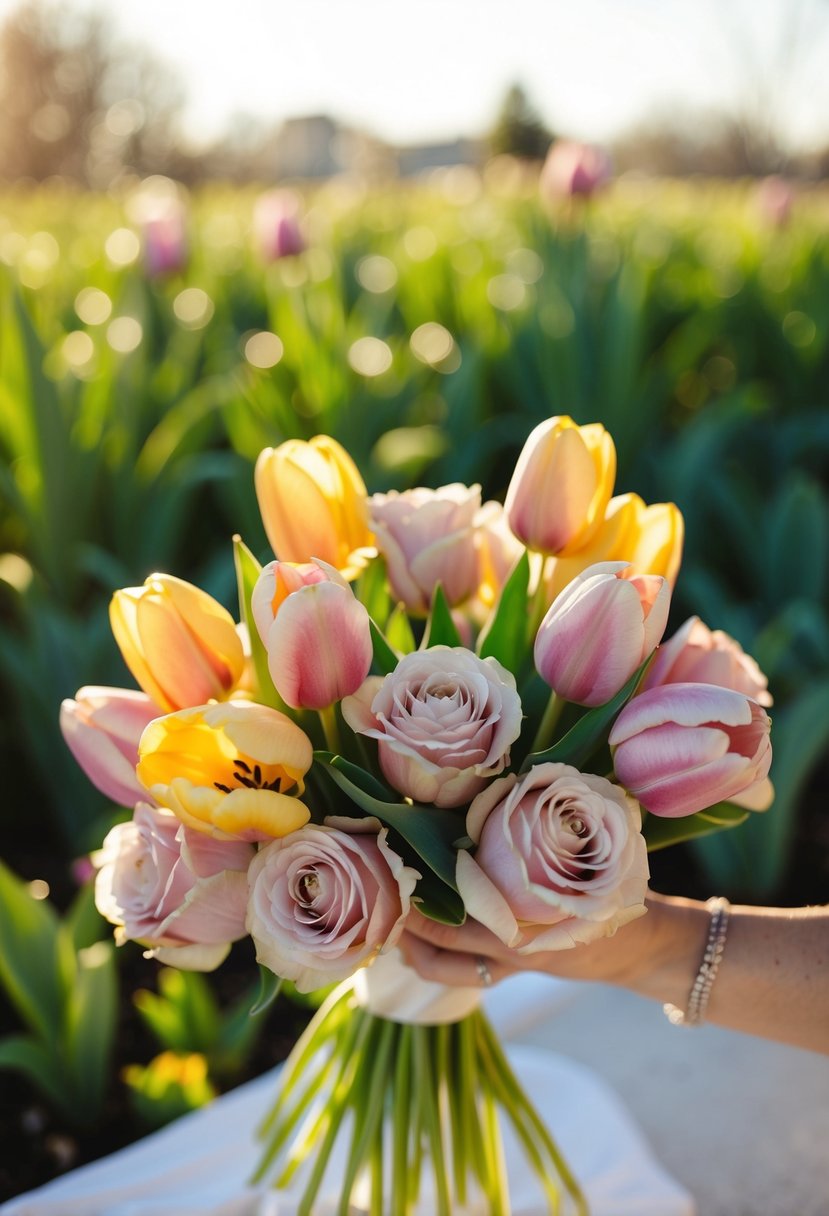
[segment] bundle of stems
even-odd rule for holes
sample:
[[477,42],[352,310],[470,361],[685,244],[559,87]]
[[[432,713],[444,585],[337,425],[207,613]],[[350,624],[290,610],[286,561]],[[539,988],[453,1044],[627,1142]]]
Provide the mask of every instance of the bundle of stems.
[[350,980],[331,993],[298,1041],[284,1067],[276,1100],[259,1131],[265,1147],[253,1183],[270,1177],[275,1189],[287,1188],[303,1170],[297,1216],[312,1216],[338,1139],[343,1136],[348,1141],[335,1216],[412,1216],[422,1195],[428,1195],[429,1211],[441,1216],[475,1212],[487,1216],[510,1216],[511,1209],[501,1127],[506,1119],[524,1153],[527,1167],[535,1173],[551,1216],[589,1216],[585,1198],[548,1131],[527,1098],[487,1018],[479,1009],[456,1022],[433,1025],[401,1023],[375,1015],[360,1007]]

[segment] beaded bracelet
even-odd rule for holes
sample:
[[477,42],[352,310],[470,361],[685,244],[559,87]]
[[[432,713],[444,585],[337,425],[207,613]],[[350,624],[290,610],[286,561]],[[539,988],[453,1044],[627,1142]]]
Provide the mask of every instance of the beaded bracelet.
[[690,1026],[700,1024],[703,1020],[710,995],[724,951],[731,905],[725,897],[715,897],[707,901],[706,907],[710,915],[708,935],[700,968],[689,993],[687,1008],[684,1012],[675,1005],[668,1003],[663,1005],[664,1012],[671,1024]]

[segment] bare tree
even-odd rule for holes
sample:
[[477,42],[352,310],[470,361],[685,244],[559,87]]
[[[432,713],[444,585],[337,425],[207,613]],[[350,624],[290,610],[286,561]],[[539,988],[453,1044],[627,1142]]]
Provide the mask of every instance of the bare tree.
[[9,17],[0,31],[0,175],[9,180],[24,178],[40,180],[55,176],[101,189],[126,172],[164,172],[177,144],[177,121],[184,98],[172,72],[145,48],[119,44],[108,21],[101,14],[72,12],[65,6],[30,0]]

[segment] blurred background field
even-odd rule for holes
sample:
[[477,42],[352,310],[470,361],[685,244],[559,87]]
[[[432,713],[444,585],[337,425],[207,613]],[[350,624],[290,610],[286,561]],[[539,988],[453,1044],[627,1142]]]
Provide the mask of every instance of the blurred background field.
[[[126,1085],[134,1100],[122,1138],[195,1104],[284,1052],[306,1013],[281,998],[258,1057],[247,1013],[250,959],[207,980],[162,980],[131,943],[120,951],[121,999],[108,931],[90,910],[83,862],[117,815],[77,769],[57,730],[58,704],[84,683],[131,685],[108,629],[109,595],[161,569],[197,583],[234,608],[231,536],[238,531],[261,559],[269,556],[253,493],[252,463],[262,447],[325,431],[347,446],[372,490],[480,479],[486,497],[502,497],[516,454],[535,423],[556,412],[606,424],[619,450],[618,490],[680,505],[688,532],[669,633],[692,613],[735,636],[767,672],[773,697],[776,804],[768,814],[653,864],[661,888],[761,902],[825,902],[829,875],[829,613],[829,186],[820,131],[798,144],[766,92],[748,108],[682,131],[649,127],[616,139],[611,169],[549,185],[539,174],[553,136],[522,89],[508,89],[484,136],[397,146],[320,117],[236,127],[198,148],[176,133],[182,98],[154,56],[116,52],[106,20],[35,6],[10,13],[0,34],[0,616],[0,662],[3,859],[0,905],[1,988],[5,994],[0,1066],[16,1070],[6,1121],[31,1170],[3,1181],[10,1193],[90,1154]],[[40,975],[26,977],[23,954],[37,940]],[[31,1134],[50,1128],[51,1146],[32,1159]],[[116,1058],[140,1069],[123,1082],[112,1060]],[[818,10],[800,4],[801,31]],[[51,1091],[43,1077],[64,1069]]]

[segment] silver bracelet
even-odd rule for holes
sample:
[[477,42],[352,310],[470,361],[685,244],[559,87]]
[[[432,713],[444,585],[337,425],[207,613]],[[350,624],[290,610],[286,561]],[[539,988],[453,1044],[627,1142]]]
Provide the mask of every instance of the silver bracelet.
[[710,915],[708,935],[700,968],[691,988],[685,1011],[670,1003],[663,1004],[664,1013],[672,1024],[689,1026],[698,1025],[703,1021],[710,995],[724,952],[730,909],[730,902],[722,896],[707,900],[706,907]]

